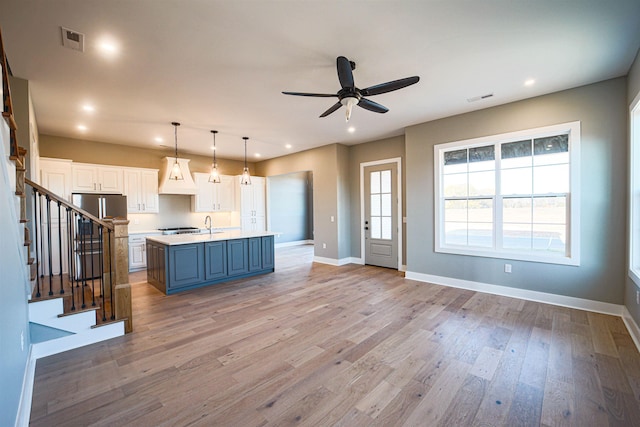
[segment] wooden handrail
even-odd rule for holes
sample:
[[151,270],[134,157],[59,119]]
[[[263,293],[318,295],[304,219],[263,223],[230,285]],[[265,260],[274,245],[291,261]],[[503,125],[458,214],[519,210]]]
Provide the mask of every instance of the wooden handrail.
[[45,188],[26,178],[24,182],[42,194],[49,197],[49,199],[59,203],[72,210],[80,214],[98,224],[101,225],[107,229],[113,230],[114,228],[113,224],[109,222],[106,222],[86,211],[66,201],[61,197],[52,192]]
[[13,114],[13,108],[8,77],[8,64],[2,38],[1,29],[0,31],[0,65],[2,68],[1,72],[2,76],[3,96],[2,104],[3,102],[2,114],[9,126],[11,131],[10,152],[11,159],[16,160],[18,157],[18,145],[15,132],[18,127]]

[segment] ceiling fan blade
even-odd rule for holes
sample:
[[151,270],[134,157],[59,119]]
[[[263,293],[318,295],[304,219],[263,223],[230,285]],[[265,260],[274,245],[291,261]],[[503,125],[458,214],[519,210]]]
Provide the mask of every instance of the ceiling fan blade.
[[343,56],[339,56],[336,61],[337,65],[337,71],[339,80],[342,88],[352,88],[355,86],[352,72],[351,63],[347,58]]
[[338,109],[342,106],[341,102],[338,102],[335,104],[318,117],[321,117],[319,118],[325,117],[332,113]]
[[290,92],[284,91],[281,93],[288,95],[302,96],[315,97],[336,97],[339,95],[335,94],[326,94],[310,93]]
[[381,94],[397,90],[414,84],[419,81],[419,76],[413,76],[376,85],[360,90],[361,96],[369,96]]
[[358,104],[357,105],[367,110],[379,113],[385,113],[389,111],[386,107],[382,105],[365,98],[361,98]]

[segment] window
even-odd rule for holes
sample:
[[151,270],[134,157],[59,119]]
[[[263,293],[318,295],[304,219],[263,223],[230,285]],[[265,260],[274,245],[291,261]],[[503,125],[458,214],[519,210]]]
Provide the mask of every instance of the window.
[[629,228],[630,232],[629,241],[629,275],[636,285],[640,286],[640,93],[631,105],[630,118],[630,149],[631,159],[630,163],[629,210]]
[[437,252],[515,259],[573,265],[579,265],[579,153],[580,123],[572,123],[438,145],[434,147],[436,194],[435,236]]

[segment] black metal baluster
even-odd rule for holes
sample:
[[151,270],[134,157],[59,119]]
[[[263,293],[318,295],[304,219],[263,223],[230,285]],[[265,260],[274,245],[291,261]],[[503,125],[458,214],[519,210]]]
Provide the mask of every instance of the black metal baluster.
[[105,290],[104,281],[105,275],[104,268],[104,264],[103,260],[104,256],[103,233],[104,231],[102,223],[99,226],[99,249],[100,257],[99,261],[100,283],[100,293],[102,308],[102,321],[106,321],[106,311]]
[[[39,204],[39,223],[41,231],[40,246],[40,252],[43,258],[45,255],[44,248],[45,232],[43,228],[43,205],[42,201],[43,195],[39,194],[40,203]],[[45,263],[44,258],[39,273],[42,280],[42,286],[44,289],[44,269]]]
[[58,212],[58,235],[59,243],[58,241],[59,251],[59,268],[60,290],[60,295],[65,293],[63,285],[64,285],[63,276],[63,262],[62,239],[62,233],[61,220],[62,222],[61,215],[61,202],[57,200]]
[[34,224],[35,240],[35,244],[36,260],[35,258],[36,266],[36,297],[41,297],[40,282],[40,274],[39,249],[38,230],[40,227],[38,220],[38,211],[39,207],[38,200],[38,194],[37,190],[33,189],[34,199]]
[[47,230],[48,240],[47,244],[48,250],[48,265],[49,287],[49,296],[53,295],[53,291],[52,289],[53,285],[52,281],[53,277],[52,266],[52,248],[51,225],[51,207],[50,203],[51,201],[49,196],[47,194],[46,198],[47,202]]
[[75,241],[74,236],[74,229],[73,225],[75,220],[75,213],[71,212],[71,208],[67,208],[68,237],[68,268],[70,284],[72,295],[72,303],[71,310],[75,312],[75,298],[74,281],[75,275],[74,248]]
[[109,276],[110,286],[109,284],[110,291],[111,313],[111,319],[115,321],[115,302],[113,296],[113,277],[112,254],[112,240],[111,229],[108,229],[109,256],[109,272],[110,272]]
[[93,234],[94,228],[94,224],[93,220],[90,220],[90,228],[91,232],[90,239],[90,245],[89,252],[91,260],[91,284],[92,302],[92,306],[96,306],[95,299],[95,282],[94,259],[94,238]]
[[83,281],[82,282],[82,286],[80,290],[81,294],[82,300],[81,308],[84,309],[86,307],[85,300],[86,272],[87,274],[85,253],[86,249],[86,238],[85,221],[84,216],[81,216],[80,222],[81,226],[81,248],[80,252],[81,268],[79,280]]

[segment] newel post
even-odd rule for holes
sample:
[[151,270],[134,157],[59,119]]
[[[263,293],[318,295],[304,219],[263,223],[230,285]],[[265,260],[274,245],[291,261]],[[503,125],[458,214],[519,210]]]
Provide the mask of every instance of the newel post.
[[115,314],[116,320],[125,319],[125,333],[130,333],[133,329],[133,318],[132,307],[131,286],[129,282],[129,268],[128,227],[129,221],[121,219],[113,219],[109,221],[114,225],[113,240],[113,255],[114,293],[112,303],[115,308]]

